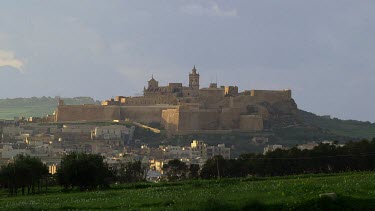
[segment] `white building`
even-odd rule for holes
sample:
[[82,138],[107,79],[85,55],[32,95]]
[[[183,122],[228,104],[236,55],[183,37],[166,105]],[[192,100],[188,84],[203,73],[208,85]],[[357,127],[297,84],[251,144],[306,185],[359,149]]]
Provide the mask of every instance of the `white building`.
[[218,146],[207,146],[206,151],[207,149],[207,158],[209,159],[215,156],[221,155],[224,159],[230,159],[230,148],[226,148],[224,144],[218,144]]
[[264,147],[264,151],[263,153],[264,155],[268,153],[268,152],[272,152],[276,150],[277,149],[281,149],[285,150],[289,148],[285,147],[281,146],[283,145],[266,145],[268,146]]
[[209,146],[202,141],[193,140],[191,144],[190,151],[190,158],[191,160],[195,160],[198,158],[205,160],[213,158],[215,156],[221,155],[222,157],[226,159],[230,159],[230,148],[226,148],[224,144],[220,144],[217,146]]
[[2,159],[11,159],[19,154],[23,154],[26,155],[31,153],[28,150],[24,149],[13,149],[12,146],[8,145],[4,145],[2,151],[1,150],[1,155]]
[[168,145],[169,146],[159,146],[159,149],[161,149],[163,153],[163,156],[168,159],[176,159],[189,158],[190,156],[190,148],[186,147],[184,147]]
[[266,137],[253,137],[251,140],[252,143],[256,145],[263,145],[267,143],[268,143],[268,138]]
[[18,136],[23,133],[25,133],[24,130],[25,132],[24,128],[15,126],[9,126],[7,127],[3,127],[3,134],[6,136],[13,137]]
[[190,153],[190,158],[191,160],[195,160],[199,158],[200,159],[207,159],[207,152],[206,147],[207,149],[207,144],[206,144],[202,141],[193,140],[192,144],[191,142]]
[[125,126],[121,125],[111,125],[109,126],[105,126],[95,127],[95,129],[91,131],[91,138],[94,139],[114,140],[132,140],[135,128],[133,125],[130,129]]
[[315,148],[315,147],[319,145],[320,144],[313,142],[309,142],[311,143],[302,144],[297,146],[298,149],[303,150],[311,150]]
[[[314,141],[315,142],[312,142],[304,144],[298,145],[297,148],[301,150],[311,150],[318,146],[319,144]],[[323,144],[333,145],[338,147],[342,147],[346,145],[344,144],[335,144],[334,141],[330,141],[326,140],[321,142]]]
[[90,135],[90,132],[96,127],[95,125],[79,124],[66,124],[65,126],[64,124],[61,130],[62,133],[70,133],[83,135],[84,134]]

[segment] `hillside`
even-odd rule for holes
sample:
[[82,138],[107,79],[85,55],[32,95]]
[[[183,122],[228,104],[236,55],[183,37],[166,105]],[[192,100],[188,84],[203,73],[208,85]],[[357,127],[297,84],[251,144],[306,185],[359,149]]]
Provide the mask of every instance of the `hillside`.
[[[0,99],[0,119],[12,119],[17,116],[30,117],[30,116],[39,117],[45,116],[48,114],[52,114],[55,109],[57,105],[57,101],[58,101],[56,97],[33,97],[29,98],[22,98],[4,99]],[[74,105],[87,104],[98,104],[99,102],[90,97],[76,97],[72,98],[62,98],[66,104]]]
[[338,136],[346,136],[356,138],[371,138],[375,137],[375,123],[359,121],[355,120],[341,120],[336,118],[332,118],[332,119],[319,116],[312,113],[301,110],[299,110],[297,114],[298,117],[305,125],[316,126]]
[[[110,210],[235,210],[362,210],[372,210],[375,205],[375,187],[374,183],[375,175],[372,171],[331,175],[300,175],[284,177],[266,178],[229,179],[215,180],[200,180],[171,183],[141,183],[122,185],[114,185],[110,190],[88,191],[83,192],[71,191],[62,191],[60,187],[49,188],[48,193],[24,196],[7,197],[6,192],[2,192],[0,203],[1,210],[59,210],[63,209],[70,210],[95,210],[99,209]],[[335,192],[338,196],[336,201],[318,197],[320,193]]]

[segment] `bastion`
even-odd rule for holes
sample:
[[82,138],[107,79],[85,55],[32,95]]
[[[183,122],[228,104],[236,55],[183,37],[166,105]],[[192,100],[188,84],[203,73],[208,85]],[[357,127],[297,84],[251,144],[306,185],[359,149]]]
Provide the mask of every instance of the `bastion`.
[[199,82],[200,76],[195,67],[194,67],[188,77],[189,85],[184,87],[182,83],[170,83],[166,86],[159,86],[159,82],[152,76],[148,82],[148,86],[143,88],[143,96],[133,97],[118,96],[113,99],[103,101],[101,105],[65,105],[64,102],[60,101],[53,118],[55,122],[98,121],[128,120],[145,124],[158,123],[162,125],[169,134],[190,134],[206,132],[215,133],[216,130],[219,134],[224,131],[255,132],[265,130],[264,123],[272,119],[279,118],[280,114],[289,114],[296,111],[297,107],[293,99],[291,90],[246,90],[240,93],[237,86],[219,86],[215,83],[211,83],[208,88],[200,88]]

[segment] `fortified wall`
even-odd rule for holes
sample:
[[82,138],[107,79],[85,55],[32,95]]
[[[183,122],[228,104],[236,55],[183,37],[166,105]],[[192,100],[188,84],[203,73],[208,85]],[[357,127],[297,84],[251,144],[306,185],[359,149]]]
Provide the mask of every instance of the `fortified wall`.
[[154,105],[152,106],[120,106],[121,120],[129,119],[129,120],[141,123],[148,124],[154,122],[161,123],[162,119],[160,118],[162,118],[161,114],[163,110],[176,108],[176,106],[170,105]]
[[161,114],[163,110],[177,107],[172,105],[146,106],[120,106],[84,105],[61,105],[56,108],[55,114],[55,122],[72,122],[77,121],[96,122],[105,121],[122,120],[129,119],[136,122],[146,123],[147,124],[153,122],[161,122]]
[[216,83],[211,83],[209,87],[205,88],[199,88],[199,75],[194,67],[192,71],[189,75],[189,85],[185,87],[180,83],[169,83],[168,86],[160,86],[153,76],[148,82],[148,86],[144,88],[144,96],[132,97],[117,96],[116,98],[103,101],[101,105],[84,105],[76,106],[60,103],[55,113],[55,121],[59,122],[68,121],[96,121],[129,120],[146,124],[154,122],[161,123],[170,134],[179,134],[200,133],[203,131],[235,131],[246,132],[263,131],[265,121],[277,118],[281,115],[293,113],[297,108],[292,96],[291,90],[247,90],[239,93],[237,86],[222,86],[218,87]]
[[55,112],[55,122],[62,122],[85,121],[89,122],[104,121],[111,121],[116,119],[120,119],[121,117],[120,107],[116,106],[111,106],[91,105],[59,105]]
[[182,133],[190,132],[192,133],[204,130],[204,131],[217,130],[226,130],[244,132],[254,132],[263,130],[263,119],[261,115],[253,115],[241,114],[240,109],[233,108],[231,109],[228,108],[220,110],[216,109],[183,109],[178,108],[174,109],[167,109],[162,111],[162,123],[169,132],[175,133],[184,132]]
[[130,97],[116,96],[116,98],[112,99],[102,102],[102,105],[108,106],[106,105],[130,106],[138,106],[155,105],[159,104],[170,105],[177,105],[178,100],[175,96],[171,95],[169,96],[146,96]]

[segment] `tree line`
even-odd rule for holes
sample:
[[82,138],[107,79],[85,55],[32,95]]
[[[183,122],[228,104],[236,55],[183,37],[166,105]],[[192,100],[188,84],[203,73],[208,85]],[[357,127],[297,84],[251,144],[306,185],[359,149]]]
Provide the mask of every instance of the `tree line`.
[[128,183],[145,181],[146,177],[147,169],[140,161],[121,163],[115,168],[110,167],[105,161],[103,156],[95,154],[90,154],[73,152],[64,156],[61,161],[56,174],[52,175],[49,173],[48,168],[39,158],[22,155],[18,155],[8,164],[1,166],[0,173],[0,187],[9,191],[9,195],[18,195],[21,191],[22,195],[29,194],[34,194],[47,191],[48,186],[57,184],[68,190],[77,188],[82,191],[87,190],[92,190],[100,188],[109,188],[110,184],[117,183]]
[[364,140],[357,142],[349,142],[345,145],[341,146],[334,144],[320,144],[312,150],[301,150],[296,147],[287,150],[281,149],[277,149],[264,155],[255,153],[242,154],[238,159],[231,159],[227,160],[220,156],[216,156],[206,161],[200,170],[198,165],[192,164],[189,166],[178,160],[172,160],[165,164],[163,168],[166,181],[177,181],[189,179],[200,179],[229,178],[255,176],[280,176],[301,174],[336,173],[354,171],[375,171],[375,137],[372,141]]
[[17,195],[20,190],[22,195],[38,193],[43,191],[43,188],[47,189],[49,175],[47,166],[41,162],[39,158],[21,155],[17,155],[14,159],[14,161],[5,165],[1,167],[0,176],[0,183],[1,187],[6,189],[9,191],[9,195]]
[[[352,171],[375,171],[375,138],[371,141],[365,140],[358,142],[349,142],[345,146],[341,146],[326,144],[320,144],[312,150],[301,150],[295,147],[287,150],[278,149],[265,155],[252,153],[242,154],[239,158],[227,160],[220,156],[215,157],[206,161],[202,167],[196,164],[192,164],[188,165],[180,160],[171,160],[163,166],[164,175],[163,180],[168,181],[178,181],[194,179],[202,179],[225,178],[256,176],[279,176],[299,174],[334,173]],[[41,162],[39,158],[21,155],[16,156],[13,161],[1,167],[0,174],[0,186],[8,191],[10,195],[16,195],[20,192],[23,194],[34,194],[47,190],[48,185],[58,184],[65,189],[93,190],[99,188],[107,188],[114,183],[130,183],[146,181],[146,177],[148,168],[139,161],[123,163],[114,167],[109,165],[104,161],[104,157],[99,155],[74,152],[63,157],[57,172],[54,176],[49,174],[47,166]]]
[[207,161],[203,166],[199,176],[204,179],[223,177],[237,177],[258,176],[279,176],[299,174],[335,173],[354,171],[375,171],[375,138],[372,141],[364,140],[357,142],[348,142],[345,146],[340,146],[333,144],[320,144],[312,150],[301,150],[295,147],[288,150],[277,149],[264,155],[252,153],[243,154],[237,159],[225,160],[221,157],[216,157]]

